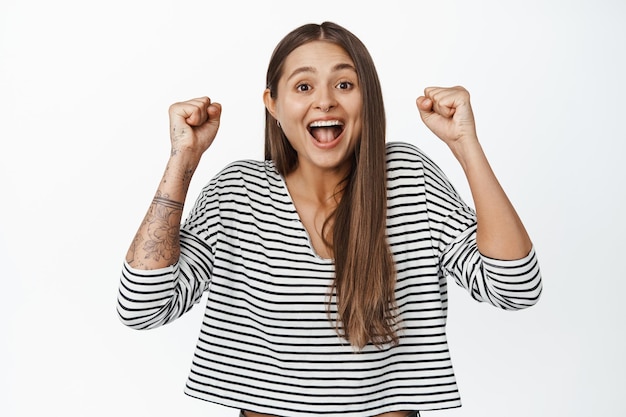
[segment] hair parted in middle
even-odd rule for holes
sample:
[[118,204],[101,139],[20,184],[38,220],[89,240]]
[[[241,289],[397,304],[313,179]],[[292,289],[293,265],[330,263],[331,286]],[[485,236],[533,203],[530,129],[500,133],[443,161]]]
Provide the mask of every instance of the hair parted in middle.
[[[337,333],[345,338],[356,348],[361,349],[369,342],[379,347],[388,343],[398,344],[398,318],[396,314],[395,289],[396,280],[395,269],[386,234],[387,193],[386,188],[386,121],[381,86],[373,60],[364,44],[348,30],[332,22],[325,22],[321,24],[305,24],[287,34],[275,48],[268,67],[266,85],[273,99],[279,94],[278,85],[286,58],[293,50],[306,43],[319,40],[333,43],[343,48],[354,62],[363,99],[362,114],[363,127],[360,139],[356,143],[351,170],[340,186],[340,200],[336,208],[326,221],[322,233],[326,244],[332,249],[335,265],[335,277],[328,295],[327,310],[330,320],[334,321]],[[297,168],[298,156],[274,118],[266,108],[265,137],[265,159],[273,161],[278,172],[284,177]],[[331,308],[334,296],[338,314],[333,318]],[[333,230],[325,230],[329,224]]]

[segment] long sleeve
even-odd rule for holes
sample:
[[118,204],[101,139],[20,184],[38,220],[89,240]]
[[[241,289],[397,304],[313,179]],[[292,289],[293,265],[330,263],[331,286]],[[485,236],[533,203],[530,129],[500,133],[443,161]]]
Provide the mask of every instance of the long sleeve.
[[471,296],[478,301],[485,302],[506,310],[519,310],[536,304],[539,299],[542,289],[542,283],[538,259],[534,247],[526,257],[514,260],[497,260],[482,255],[477,248],[475,226],[471,226],[449,244],[442,248],[441,258],[442,272],[454,278],[455,282],[470,292]]
[[473,209],[465,203],[440,169],[422,153],[422,158],[424,166],[427,207],[433,242],[440,260],[440,273],[445,276],[451,276],[457,284],[466,289],[475,300],[488,303],[500,308],[511,310],[521,309],[534,305],[539,299],[542,289],[542,283],[538,259],[534,247],[524,258],[513,260],[499,260],[488,258],[479,252],[476,241],[476,215]]

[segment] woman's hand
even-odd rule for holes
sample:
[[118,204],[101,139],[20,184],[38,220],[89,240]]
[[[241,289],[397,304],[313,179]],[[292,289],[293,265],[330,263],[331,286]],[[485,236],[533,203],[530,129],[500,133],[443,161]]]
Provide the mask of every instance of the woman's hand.
[[474,117],[470,102],[470,96],[467,90],[461,86],[447,88],[437,87],[429,87],[424,90],[424,95],[417,98],[416,103],[422,119],[425,124],[432,132],[453,149],[459,144],[468,140],[477,140]]
[[172,150],[172,155],[176,155],[182,152],[189,152],[199,158],[209,148],[216,136],[219,128],[221,112],[222,110],[220,103],[212,103],[209,97],[201,97],[182,102],[176,103],[170,106],[169,110],[170,126],[170,134]]

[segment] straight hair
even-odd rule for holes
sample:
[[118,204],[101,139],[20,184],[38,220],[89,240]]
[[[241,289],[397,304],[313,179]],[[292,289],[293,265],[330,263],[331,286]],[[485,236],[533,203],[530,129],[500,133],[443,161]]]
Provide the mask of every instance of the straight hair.
[[[321,40],[333,43],[343,48],[355,64],[363,101],[362,110],[362,134],[355,147],[352,164],[348,175],[340,184],[340,199],[336,208],[326,220],[322,232],[326,245],[332,250],[335,266],[335,276],[328,293],[327,313],[338,334],[348,340],[352,346],[360,350],[369,342],[381,348],[386,343],[397,344],[399,339],[397,333],[398,320],[396,311],[395,290],[396,279],[395,268],[386,233],[387,192],[386,187],[386,121],[381,86],[373,61],[365,45],[350,31],[332,22],[325,22],[321,24],[307,24],[295,29],[284,37],[275,48],[268,66],[266,85],[273,99],[279,94],[278,83],[283,73],[283,65],[288,55],[295,49],[309,42]],[[274,118],[266,108],[265,127],[265,159],[273,161],[278,172],[285,177],[297,168],[298,156]],[[333,296],[337,307],[337,316],[333,319],[331,311]]]

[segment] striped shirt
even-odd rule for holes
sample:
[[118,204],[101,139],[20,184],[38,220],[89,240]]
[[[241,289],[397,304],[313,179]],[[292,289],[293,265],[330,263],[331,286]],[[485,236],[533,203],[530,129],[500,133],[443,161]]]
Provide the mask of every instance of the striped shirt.
[[[460,401],[445,334],[448,296],[446,282],[449,275],[475,299],[511,311],[536,304],[542,290],[539,267],[534,249],[523,259],[508,261],[490,259],[480,254],[476,245],[476,213],[466,205],[438,167],[415,146],[396,142],[387,144],[387,234],[397,271],[395,296],[402,326],[399,345],[379,348],[369,345],[357,353],[347,341],[338,336],[326,312],[327,293],[334,276],[333,262],[316,255],[285,184],[271,161],[238,161],[227,166],[204,188],[181,229],[181,255],[178,263],[160,270],[139,270],[123,265],[117,309],[123,323],[135,329],[149,329],[171,322],[190,309],[208,290],[208,300],[185,392],[191,396],[230,407],[281,416],[367,417],[395,410],[425,410],[459,407]],[[331,303],[331,319],[336,311],[335,303]]]

